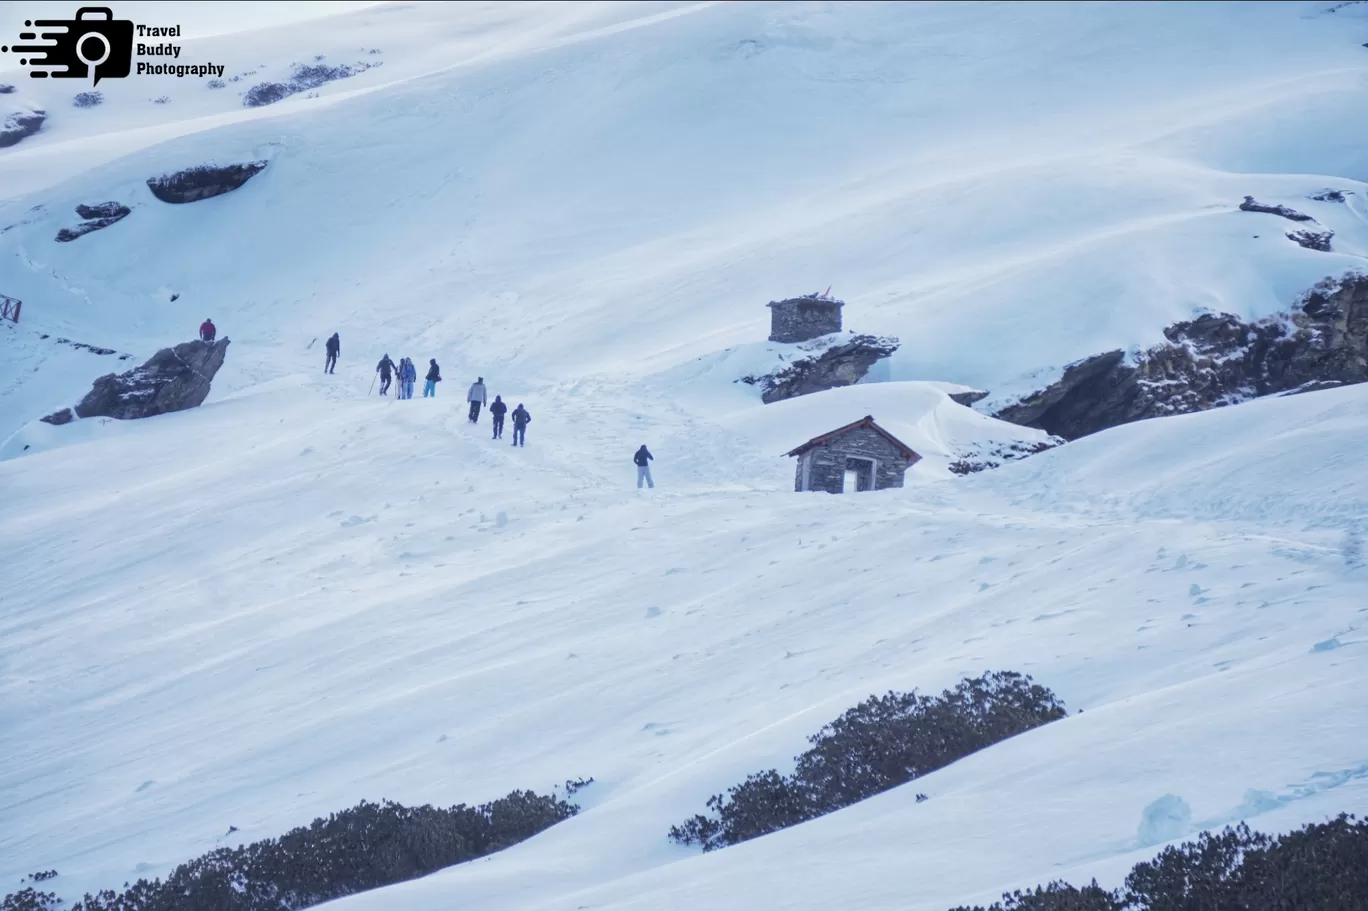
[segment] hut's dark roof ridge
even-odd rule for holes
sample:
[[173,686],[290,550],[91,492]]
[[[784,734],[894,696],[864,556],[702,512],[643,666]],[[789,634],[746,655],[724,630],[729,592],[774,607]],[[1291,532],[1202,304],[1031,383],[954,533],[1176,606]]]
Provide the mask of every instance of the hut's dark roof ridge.
[[820,435],[809,440],[786,454],[786,456],[798,456],[817,446],[823,445],[834,438],[852,430],[862,427],[867,427],[874,430],[900,450],[905,457],[910,459],[919,458],[918,454],[908,446],[876,423],[872,415],[868,415],[852,423]]

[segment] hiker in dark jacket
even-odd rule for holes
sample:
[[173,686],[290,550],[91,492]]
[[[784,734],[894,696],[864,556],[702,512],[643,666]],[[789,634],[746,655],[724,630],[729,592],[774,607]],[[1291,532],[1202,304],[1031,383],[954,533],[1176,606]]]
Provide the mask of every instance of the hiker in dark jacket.
[[487,402],[486,388],[483,382],[483,378],[479,377],[469,390],[467,400],[469,404],[469,421],[477,424],[481,407]]
[[340,341],[338,333],[335,332],[326,342],[326,350],[325,373],[334,373],[336,362],[340,352]]
[[489,405],[489,410],[492,417],[493,425],[493,439],[500,439],[502,434],[505,413],[508,411],[506,404],[502,402],[501,396],[496,395],[494,402]]
[[650,471],[649,462],[654,457],[648,450],[646,444],[642,444],[634,455],[633,460],[637,467],[637,488],[641,489],[644,480],[652,490],[654,486]]
[[381,396],[385,396],[391,384],[392,372],[395,368],[395,364],[386,353],[378,364],[376,369],[380,375],[381,383],[379,393]]
[[424,397],[435,397],[436,382],[441,382],[440,369],[435,359],[430,359],[430,368],[426,375],[426,383],[424,391]]
[[210,343],[214,342],[216,335],[216,328],[211,319],[206,318],[199,328],[200,336],[201,340]]
[[519,403],[511,415],[513,423],[514,435],[513,446],[523,446],[525,442],[525,432],[526,426],[530,421],[530,414],[524,407],[522,403]]

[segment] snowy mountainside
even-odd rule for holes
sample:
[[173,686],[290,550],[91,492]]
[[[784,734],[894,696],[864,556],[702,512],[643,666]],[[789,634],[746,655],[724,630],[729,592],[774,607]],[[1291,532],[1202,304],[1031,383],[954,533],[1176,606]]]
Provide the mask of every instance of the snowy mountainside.
[[[949,400],[964,385],[1010,397],[1097,351],[1151,345],[1166,325],[1206,307],[1252,319],[1284,309],[1318,279],[1361,267],[1368,250],[1366,127],[1368,9],[1320,3],[393,4],[303,25],[188,42],[185,57],[222,60],[247,81],[288,78],[293,63],[384,63],[260,109],[241,106],[242,83],[107,81],[102,106],[74,110],[65,87],[0,74],[49,115],[41,131],[0,152],[0,291],[26,301],[20,324],[0,324],[0,746],[0,881],[55,867],[63,897],[152,875],[218,846],[269,837],[365,798],[449,805],[593,775],[581,815],[494,857],[342,902],[373,908],[944,908],[1057,878],[1116,880],[1168,838],[1243,818],[1271,832],[1368,806],[1364,642],[1367,386],[1339,389],[1117,428],[968,479],[948,473],[964,451],[1045,440]],[[705,857],[668,843],[664,833],[749,772],[785,765],[819,726],[874,691],[939,688],[996,667],[1033,673],[1077,714],[833,815]],[[830,284],[846,302],[845,329],[900,337],[902,348],[864,383],[767,405],[739,378],[776,361],[764,302]],[[189,337],[206,315],[234,342],[204,406],[144,421],[34,422],[81,397],[93,379]],[[791,447],[868,413],[924,456],[901,490],[850,498],[794,494]],[[147,179],[196,164],[268,161],[267,168],[232,193],[178,206],[151,197]],[[475,376],[534,415],[524,450],[467,424],[462,393]],[[381,354],[441,361],[437,399],[393,402],[368,392]],[[1299,209],[1336,234],[1329,254],[1288,242],[1279,218],[1237,210],[1244,195]],[[109,200],[133,209],[125,219],[66,244],[53,241],[81,205]],[[1192,810],[1183,832],[1156,832],[1145,812],[1170,794]],[[646,442],[655,454],[655,491],[632,491],[631,451]],[[323,338],[342,337],[337,375],[321,375]],[[1307,200],[1333,187],[1346,202]]]
[[[588,5],[543,21],[540,10],[490,6],[439,27],[440,7],[383,7],[249,41],[263,75],[278,78],[312,46],[336,62],[392,36],[396,58],[431,35],[428,52],[263,108],[248,109],[200,84],[176,82],[171,104],[151,105],[134,79],[110,85],[106,104],[87,112],[23,87],[51,112],[43,132],[0,154],[3,218],[4,293],[27,300],[30,317],[11,337],[1,384],[15,396],[33,373],[32,329],[147,356],[158,341],[182,337],[210,313],[239,344],[238,387],[289,371],[318,332],[424,346],[435,354],[546,379],[568,372],[635,378],[765,335],[765,300],[835,282],[851,329],[901,337],[888,378],[954,381],[1003,394],[1029,373],[1112,348],[1151,344],[1164,326],[1206,306],[1252,317],[1282,309],[1318,279],[1362,263],[1368,240],[1361,207],[1301,199],[1332,184],[1361,202],[1364,172],[1359,121],[1344,117],[1364,92],[1366,21],[1309,4],[1101,5],[1081,14],[1053,4],[798,5]],[[142,185],[149,176],[211,160],[270,159],[271,167],[239,192],[184,208],[157,203]],[[1270,220],[1235,209],[1247,193],[1269,202],[1291,201],[1337,232],[1332,254],[1298,248]],[[69,245],[51,241],[76,204],[108,199],[135,207],[129,219]],[[231,36],[215,39],[214,57],[232,58]],[[111,133],[125,109],[135,128]],[[81,383],[107,369],[90,362]]]
[[[715,461],[658,445],[657,491],[639,499],[592,428],[606,417],[594,396],[567,396],[566,413],[533,420],[527,450],[492,443],[453,400],[363,403],[319,378],[243,394],[182,414],[91,428],[104,436],[0,464],[8,504],[0,524],[14,591],[2,619],[5,722],[11,743],[1,876],[55,866],[63,894],[153,874],[231,839],[260,839],[364,797],[447,804],[592,774],[583,815],[489,860],[347,901],[378,907],[683,907],[704,899],[713,907],[936,907],[1061,875],[1113,877],[1156,848],[1138,833],[1145,808],[1170,792],[1191,807],[1189,830],[1240,818],[1270,830],[1368,807],[1364,722],[1362,519],[1368,394],[1359,386],[1118,428],[967,480],[911,479],[908,489],[865,497],[796,496],[763,460],[735,460],[725,434],[709,440]],[[933,690],[988,667],[1020,668],[1056,690],[1077,714],[846,811],[704,858],[665,842],[664,832],[747,772],[785,763],[823,722],[871,692],[915,686]],[[658,418],[623,412],[610,420],[657,438]],[[53,552],[80,556],[51,572]]]

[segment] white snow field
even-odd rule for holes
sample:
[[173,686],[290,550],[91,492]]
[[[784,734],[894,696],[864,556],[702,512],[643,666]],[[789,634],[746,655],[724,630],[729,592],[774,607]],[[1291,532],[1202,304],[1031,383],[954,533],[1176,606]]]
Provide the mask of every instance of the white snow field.
[[[1350,387],[1123,426],[967,479],[947,470],[966,451],[1045,437],[951,402],[947,383],[987,389],[999,400],[1049,381],[1074,358],[1158,342],[1163,326],[1210,308],[1253,318],[1287,309],[1315,281],[1365,267],[1368,230],[1368,3],[393,4],[277,29],[187,41],[182,58],[256,73],[215,90],[192,78],[105,80],[101,107],[72,108],[69,87],[0,71],[0,104],[44,108],[43,130],[0,152],[0,292],[25,300],[21,323],[0,325],[0,892],[41,868],[64,898],[158,874],[217,846],[266,838],[364,799],[452,805],[591,776],[579,816],[492,857],[336,903],[363,909],[943,909],[1059,878],[1114,884],[1164,843],[1242,819],[1270,833],[1368,807],[1368,387]],[[873,692],[942,688],[992,668],[1027,672],[1061,696],[1073,715],[834,815],[706,856],[668,842],[665,832],[750,772],[787,765],[824,723]],[[777,365],[792,347],[767,345],[767,301],[835,284],[849,330],[900,336],[904,347],[867,383],[766,406],[738,376]],[[77,400],[93,379],[190,337],[207,315],[233,343],[205,406],[141,421],[44,425],[35,418]],[[792,493],[791,447],[868,413],[924,455],[903,490],[837,497]],[[184,206],[158,202],[144,181],[171,169],[255,159],[271,164],[236,192]],[[244,108],[238,92],[314,59],[383,65],[261,109]],[[466,423],[462,392],[475,375],[534,415],[523,450]],[[367,394],[382,353],[442,363],[438,399],[395,402]],[[1334,253],[1306,250],[1283,237],[1293,222],[1236,210],[1244,195],[1297,208],[1335,232]],[[131,205],[126,219],[68,244],[52,240],[79,203]],[[636,492],[630,453],[645,441],[655,454],[656,490]],[[342,335],[338,374],[322,376],[322,339]],[[14,33],[19,4],[3,5],[0,27]],[[1306,198],[1329,188],[1349,194],[1343,204]],[[93,355],[58,337],[132,355]]]

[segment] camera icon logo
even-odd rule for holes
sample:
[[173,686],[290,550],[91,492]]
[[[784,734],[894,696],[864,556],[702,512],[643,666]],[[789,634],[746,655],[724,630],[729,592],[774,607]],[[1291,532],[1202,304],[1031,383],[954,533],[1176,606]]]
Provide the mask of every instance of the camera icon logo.
[[29,42],[40,40],[44,43],[20,44],[0,49],[30,55],[20,60],[20,64],[42,68],[30,70],[31,78],[90,78],[96,86],[102,78],[126,78],[130,74],[133,51],[133,21],[116,19],[108,7],[81,7],[72,20],[47,20],[25,21],[25,27],[37,27],[41,32],[21,32],[19,40]]

